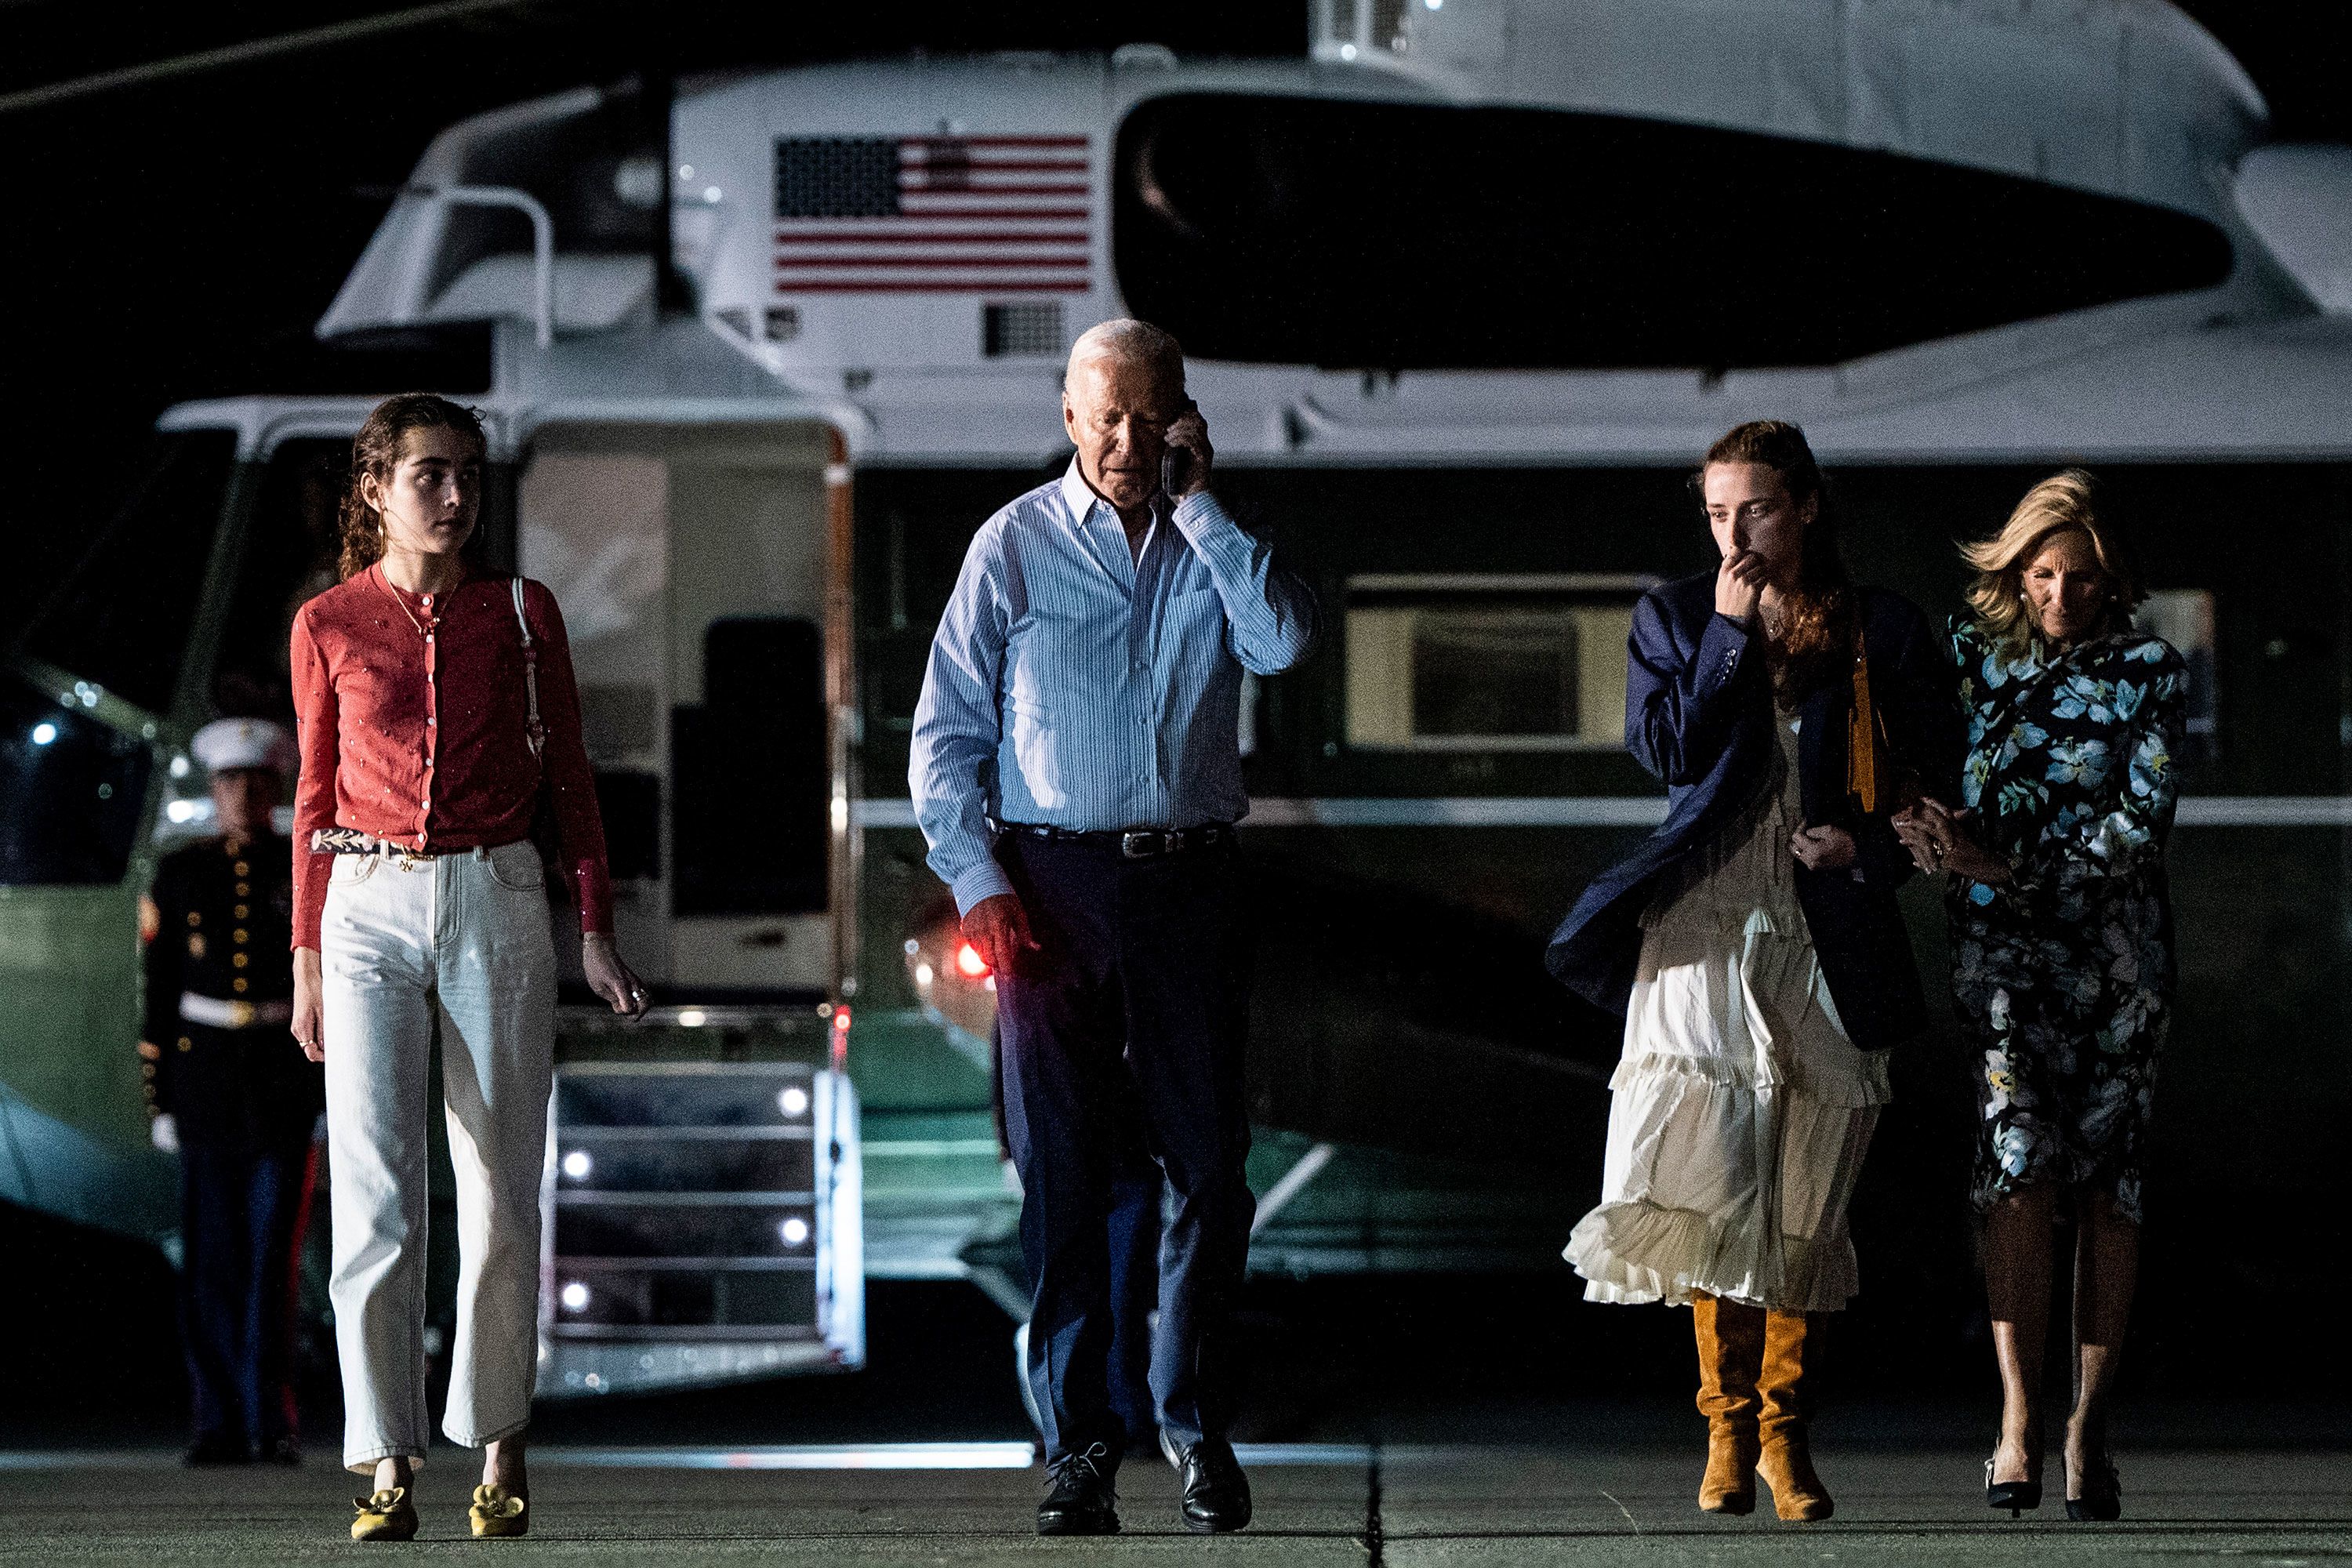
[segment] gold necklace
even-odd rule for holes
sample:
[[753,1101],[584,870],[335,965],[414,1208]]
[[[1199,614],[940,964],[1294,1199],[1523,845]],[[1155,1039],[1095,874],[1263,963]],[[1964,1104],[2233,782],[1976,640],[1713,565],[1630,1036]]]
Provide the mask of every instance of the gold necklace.
[[379,584],[398,606],[420,637],[429,640],[429,635],[408,606],[401,595],[383,574],[379,562],[376,567]]

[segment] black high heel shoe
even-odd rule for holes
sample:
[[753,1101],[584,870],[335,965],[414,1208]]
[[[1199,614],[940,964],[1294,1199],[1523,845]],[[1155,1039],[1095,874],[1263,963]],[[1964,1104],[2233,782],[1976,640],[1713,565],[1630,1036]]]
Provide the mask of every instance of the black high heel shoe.
[[2023,1510],[2038,1510],[2042,1500],[2042,1484],[2038,1479],[1996,1482],[1993,1479],[1994,1460],[1985,1460],[1986,1502],[1992,1509],[2009,1509],[2013,1519],[2019,1517]]
[[2119,1520],[2121,1514],[2119,1476],[2111,1458],[2103,1456],[2096,1471],[2086,1470],[2084,1478],[2085,1495],[2082,1499],[2068,1498],[2064,1504],[2069,1521],[2106,1522]]

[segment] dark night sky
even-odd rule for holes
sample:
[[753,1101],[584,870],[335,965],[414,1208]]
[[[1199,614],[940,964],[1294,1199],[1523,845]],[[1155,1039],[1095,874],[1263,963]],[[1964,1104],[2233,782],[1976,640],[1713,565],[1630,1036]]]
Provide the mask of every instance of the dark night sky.
[[[1163,42],[1188,55],[1295,55],[1304,48],[1307,0],[1213,0],[1110,6],[1045,0],[898,0],[882,6],[729,5],[704,0],[541,0],[463,18],[42,107],[0,110],[0,396],[7,401],[7,483],[0,486],[0,524],[37,581],[64,556],[105,504],[109,484],[162,406],[191,395],[261,389],[307,334],[381,215],[382,204],[354,192],[399,181],[436,129],[467,113],[585,81],[614,80],[665,60],[684,70],[870,55],[1003,48],[1104,49],[1140,38]],[[0,94],[395,8],[383,4],[121,4],[114,0],[0,0]],[[2270,98],[2281,135],[2313,140],[2352,140],[2352,105],[2340,88],[2352,55],[2352,18],[2344,8],[2260,0],[2211,0],[2189,7],[2235,51]]]

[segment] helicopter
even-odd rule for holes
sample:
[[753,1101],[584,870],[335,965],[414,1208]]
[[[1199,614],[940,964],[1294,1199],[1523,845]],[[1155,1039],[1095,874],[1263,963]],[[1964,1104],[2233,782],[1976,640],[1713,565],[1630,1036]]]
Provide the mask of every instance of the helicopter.
[[[943,908],[902,783],[923,654],[971,531],[1068,461],[1055,407],[1065,353],[1088,326],[1135,314],[1181,340],[1227,504],[1315,584],[1329,631],[1317,658],[1242,696],[1259,953],[1253,1012],[1254,1270],[1292,1275],[1551,1267],[1597,1155],[1618,1026],[1543,977],[1540,942],[1579,886],[1663,818],[1663,795],[1623,748],[1625,631],[1643,591],[1711,563],[1681,481],[1712,437],[1748,417],[1796,419],[1832,473],[1856,572],[1934,605],[1953,600],[1952,550],[2054,466],[2095,464],[2156,566],[2145,620],[2188,658],[2192,690],[2175,889],[2244,918],[2184,930],[2183,1030],[2221,1060],[2265,1026],[2232,1005],[2260,958],[2273,1012],[2331,1020],[2296,1060],[2328,1083],[2347,962],[2347,525],[2352,513],[2352,149],[2273,143],[2256,88],[2211,37],[2167,4],[1759,7],[1740,0],[1314,0],[1305,58],[1191,61],[1164,49],[883,59],[570,90],[451,124],[425,150],[316,329],[339,345],[481,342],[477,405],[490,434],[483,558],[545,581],[565,606],[613,860],[619,941],[657,996],[643,1027],[562,1013],[541,1390],[599,1394],[860,1364],[864,1279],[968,1279],[1018,1316],[1017,1205],[992,1117],[992,980]],[[371,397],[254,393],[169,408],[152,457],[79,574],[9,639],[0,695],[0,965],[16,1005],[0,1022],[0,1198],[163,1242],[177,1225],[171,1170],[146,1147],[136,1071],[136,899],[160,855],[207,826],[187,737],[217,712],[286,712],[285,626],[331,560],[334,495]],[[2225,546],[2255,531],[2315,568],[2283,577]],[[1931,894],[1909,905],[1923,954],[1942,940]]]

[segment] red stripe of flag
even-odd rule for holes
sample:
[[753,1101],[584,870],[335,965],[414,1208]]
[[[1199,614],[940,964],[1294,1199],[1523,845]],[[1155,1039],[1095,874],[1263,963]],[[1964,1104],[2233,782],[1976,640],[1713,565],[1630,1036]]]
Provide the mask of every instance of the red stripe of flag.
[[902,177],[899,188],[902,196],[971,195],[984,197],[1085,195],[1090,187],[1084,182],[1055,183],[992,184],[983,184],[962,179],[937,183],[908,181]]
[[852,243],[926,243],[992,245],[1085,244],[1092,237],[1086,229],[1060,229],[1033,232],[929,230],[915,231],[888,231],[877,230],[832,231],[778,228],[776,237],[778,244]]
[[940,251],[887,254],[868,251],[821,252],[797,249],[778,254],[774,264],[780,268],[797,267],[840,269],[868,266],[880,268],[932,267],[1028,267],[1052,269],[1086,268],[1092,260],[1086,251],[1070,249],[1015,256],[1000,253],[948,252]]
[[[944,218],[1036,219],[1085,219],[1091,216],[1087,207],[972,208],[941,206],[912,215],[929,221],[935,221]],[[989,192],[976,195],[995,195],[1000,193]]]
[[899,280],[777,281],[778,294],[808,293],[962,293],[966,294],[1051,293],[1084,294],[1091,289],[1087,279],[1078,278],[1055,281],[1036,281],[979,279],[959,281]]
[[940,258],[903,256],[840,257],[779,257],[776,264],[778,270],[819,268],[829,270],[855,270],[870,268],[920,268],[952,270],[986,268],[1043,269],[1086,265],[1086,258],[1076,257],[954,257]]
[[1003,172],[1019,172],[1084,173],[1088,166],[1086,158],[970,161],[969,160],[902,155],[902,168],[922,169],[950,167],[961,173],[982,174]]

